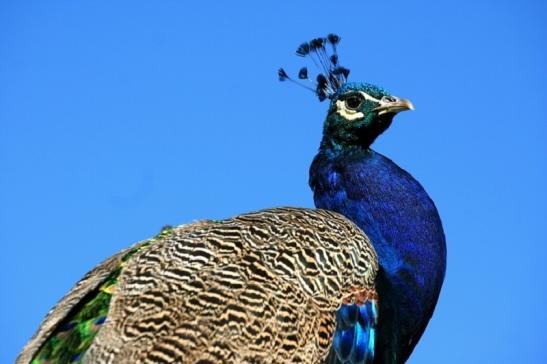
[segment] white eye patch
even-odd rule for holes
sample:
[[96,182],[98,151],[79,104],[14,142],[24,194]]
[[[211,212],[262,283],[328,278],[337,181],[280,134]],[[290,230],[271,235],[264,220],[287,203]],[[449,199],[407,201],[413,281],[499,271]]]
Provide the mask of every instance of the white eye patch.
[[[356,120],[364,118],[364,113],[360,111],[352,109],[347,108],[345,101],[337,100],[335,104],[337,109],[336,112],[341,116],[347,120],[350,121]],[[358,91],[362,96],[365,100],[369,100],[378,103],[381,101],[364,92]]]
[[364,118],[364,114],[361,112],[356,110],[348,109],[345,104],[345,102],[341,100],[337,100],[336,102],[336,106],[337,108],[336,112],[345,119],[351,121],[358,119]]

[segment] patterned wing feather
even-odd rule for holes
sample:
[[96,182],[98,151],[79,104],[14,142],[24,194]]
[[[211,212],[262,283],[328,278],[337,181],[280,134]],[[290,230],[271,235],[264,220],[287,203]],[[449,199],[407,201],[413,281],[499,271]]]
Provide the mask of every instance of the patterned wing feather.
[[322,210],[279,208],[252,213],[221,221],[209,221],[174,228],[172,232],[135,253],[124,265],[113,291],[106,320],[81,360],[85,363],[162,363],[185,362],[218,363],[234,362],[251,363],[293,362],[312,363],[326,360],[336,328],[337,311],[343,304],[362,303],[356,289],[362,292],[373,289],[377,268],[376,256],[366,236],[353,224],[339,214]]

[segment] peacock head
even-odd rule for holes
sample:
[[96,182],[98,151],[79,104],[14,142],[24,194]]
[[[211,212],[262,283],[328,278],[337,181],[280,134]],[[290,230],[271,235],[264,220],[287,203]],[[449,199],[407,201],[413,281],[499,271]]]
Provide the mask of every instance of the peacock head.
[[314,81],[310,80],[307,67],[301,68],[298,73],[298,80],[289,77],[284,69],[280,68],[278,72],[279,79],[283,81],[288,80],[312,91],[317,95],[320,101],[330,100],[329,110],[324,124],[323,139],[321,143],[321,149],[328,150],[337,150],[350,147],[368,148],[376,138],[390,126],[394,116],[399,112],[415,109],[410,101],[392,95],[384,89],[367,83],[353,83],[347,82],[350,70],[340,65],[337,52],[337,46],[341,38],[334,34],[330,34],[325,38],[317,38],[302,44],[297,49],[296,54],[303,57],[309,56],[315,65],[319,68],[320,72]]

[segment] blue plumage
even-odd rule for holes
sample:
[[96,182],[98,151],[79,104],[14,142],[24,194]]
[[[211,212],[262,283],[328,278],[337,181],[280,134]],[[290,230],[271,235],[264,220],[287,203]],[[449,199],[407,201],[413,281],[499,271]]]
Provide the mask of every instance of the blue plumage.
[[350,363],[354,364],[361,363],[372,363],[374,359],[374,347],[377,318],[377,304],[376,300],[368,300],[363,305],[351,304],[346,304],[341,306],[337,313],[337,325],[333,340],[334,354],[331,361],[342,363]]
[[[444,277],[446,253],[444,236],[440,219],[434,204],[417,181],[387,158],[371,150],[343,149],[338,152],[323,150],[316,157],[311,168],[310,183],[314,191],[315,206],[342,213],[359,225],[367,234],[375,246],[382,269],[381,273],[383,281],[378,283],[381,334],[377,346],[395,345],[396,353],[389,354],[401,358],[395,362],[404,362],[421,335],[433,311]],[[391,312],[391,317],[384,313]],[[391,324],[386,325],[388,318]]]

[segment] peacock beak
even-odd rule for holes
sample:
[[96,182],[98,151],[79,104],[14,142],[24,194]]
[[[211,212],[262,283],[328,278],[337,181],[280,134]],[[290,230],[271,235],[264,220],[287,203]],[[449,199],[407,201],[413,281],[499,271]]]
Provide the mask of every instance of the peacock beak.
[[395,97],[391,96],[386,101],[384,98],[380,101],[380,105],[373,109],[372,111],[376,111],[380,115],[388,113],[398,113],[402,111],[410,110],[414,110],[414,107],[411,101],[406,99],[402,99]]

